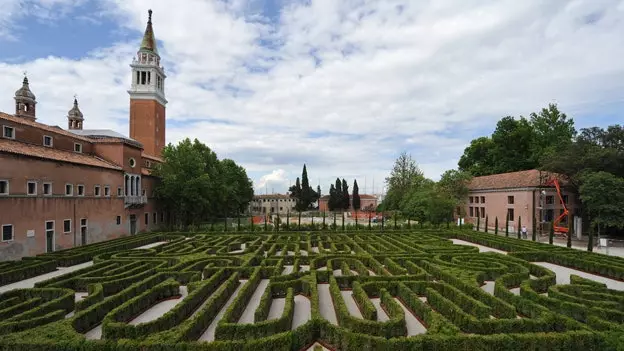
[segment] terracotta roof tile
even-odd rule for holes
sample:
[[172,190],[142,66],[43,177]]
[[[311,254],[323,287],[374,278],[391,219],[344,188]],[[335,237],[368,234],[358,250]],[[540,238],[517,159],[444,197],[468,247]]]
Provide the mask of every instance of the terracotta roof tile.
[[39,129],[62,135],[74,138],[74,139],[83,141],[88,142],[94,142],[91,139],[77,135],[71,132],[62,129],[37,122],[28,120],[4,113],[0,111],[0,119],[4,119],[16,123],[31,126]]
[[[522,171],[483,176],[473,178],[468,185],[469,190],[503,189],[510,188],[520,188],[544,186],[549,179],[555,174],[534,169],[530,170]],[[561,175],[555,175],[561,180]]]
[[50,148],[6,139],[0,139],[0,152],[15,154],[55,161],[66,162],[76,164],[105,168],[117,170],[121,170],[121,167],[108,162],[95,156]]

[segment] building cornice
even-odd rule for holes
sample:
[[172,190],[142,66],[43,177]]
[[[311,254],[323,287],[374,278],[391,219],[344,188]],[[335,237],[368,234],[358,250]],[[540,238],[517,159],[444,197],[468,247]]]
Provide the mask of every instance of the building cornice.
[[128,90],[128,94],[130,95],[130,99],[139,100],[154,100],[158,101],[161,105],[165,106],[168,102],[161,94],[154,92],[145,92],[130,90]]

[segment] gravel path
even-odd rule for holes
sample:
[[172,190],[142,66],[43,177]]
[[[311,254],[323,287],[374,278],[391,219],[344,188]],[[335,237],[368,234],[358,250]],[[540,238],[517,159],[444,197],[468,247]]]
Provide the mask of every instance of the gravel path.
[[285,265],[283,270],[282,275],[287,275],[292,273],[294,269],[294,266],[292,265]]
[[481,289],[488,293],[492,295],[494,295],[494,293],[495,281],[484,281],[485,284],[481,286]]
[[462,245],[471,246],[479,248],[479,252],[494,252],[506,255],[508,251],[504,251],[477,244],[462,240],[456,239],[451,239],[452,243],[458,245]]
[[276,319],[280,318],[283,313],[285,305],[285,298],[276,298],[272,300],[272,301],[267,319],[268,320]]
[[310,270],[310,266],[308,265],[300,265],[299,268],[300,268],[300,272],[306,272]]
[[377,311],[377,320],[380,322],[384,322],[389,320],[389,317],[384,310],[381,305],[381,299],[379,298],[370,298],[371,301],[375,307]]
[[155,247],[160,246],[167,243],[166,241],[161,241],[163,242],[157,242],[149,244],[134,248],[134,250],[146,249],[150,249]]
[[426,333],[428,331],[425,327],[412,313],[399,299],[395,298],[395,301],[401,306],[404,311],[407,330],[407,337]]
[[306,297],[302,295],[295,295],[294,300],[295,305],[292,326],[293,330],[300,326],[304,324],[311,319],[311,304],[310,300]]
[[249,323],[254,323],[254,318],[255,310],[259,307],[261,299],[269,283],[269,279],[262,279],[258,285],[255,291],[252,295],[250,299],[248,304],[242,314],[238,322],[238,323],[242,324]]
[[180,286],[179,288],[180,298],[166,300],[156,304],[129,322],[130,325],[135,325],[152,321],[157,319],[161,317],[184,299],[188,294],[188,290],[186,286]]
[[102,325],[100,324],[94,328],[86,333],[85,334],[85,338],[88,340],[98,340],[102,338]]
[[619,281],[612,279],[588,273],[567,267],[545,262],[532,262],[532,263],[543,267],[552,270],[556,275],[556,281],[557,285],[561,285],[570,284],[570,275],[574,274],[584,278],[590,279],[594,281],[606,284],[609,289],[624,291],[624,282]]
[[83,263],[68,267],[58,267],[56,271],[51,272],[16,282],[8,285],[0,286],[0,293],[2,293],[16,289],[33,288],[35,283],[43,281],[62,275],[78,270],[89,267],[93,265],[93,261]]
[[240,291],[240,290],[248,280],[240,280],[240,284],[230,297],[216,316],[205,332],[204,332],[198,340],[201,341],[214,341],[215,337],[215,333],[218,322],[221,320],[227,309],[232,303]]
[[320,309],[320,313],[322,317],[323,317],[331,323],[335,325],[339,325],[338,324],[337,318],[334,306],[331,296],[329,288],[329,284],[318,284],[319,305]]
[[341,291],[342,298],[344,299],[346,305],[348,310],[351,315],[357,318],[361,318],[362,319],[363,317],[352,295],[352,291]]

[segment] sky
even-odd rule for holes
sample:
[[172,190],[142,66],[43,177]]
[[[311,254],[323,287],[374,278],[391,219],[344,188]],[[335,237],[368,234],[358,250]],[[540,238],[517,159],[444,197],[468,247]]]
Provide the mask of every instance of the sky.
[[161,0],[0,0],[0,111],[14,113],[13,95],[26,71],[36,97],[38,122],[65,127],[75,94],[85,117],[85,129],[110,129],[128,135],[130,64],[138,48],[146,25],[148,9],[152,8],[154,29],[167,78],[167,142],[175,143],[185,138],[198,138],[223,158],[230,158],[245,167],[258,193],[285,192],[306,163],[311,185],[320,184],[325,195],[336,177],[344,178],[351,184],[357,178],[361,193],[379,193],[396,157],[403,151],[410,153],[428,178],[437,179],[446,170],[456,168],[458,159],[472,138],[491,134],[498,119],[504,116],[526,116],[554,102],[576,122],[576,128],[624,123],[624,0],[187,0],[176,2]]

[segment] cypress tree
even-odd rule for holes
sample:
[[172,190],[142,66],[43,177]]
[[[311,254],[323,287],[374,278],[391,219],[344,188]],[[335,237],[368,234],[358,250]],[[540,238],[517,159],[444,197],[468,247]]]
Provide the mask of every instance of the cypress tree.
[[550,225],[549,238],[549,244],[553,245],[554,231],[554,221],[551,221]]
[[381,229],[383,232],[384,227],[385,217],[383,211],[381,217]]
[[537,225],[537,220],[535,216],[533,217],[532,230],[532,241],[536,242]]
[[341,225],[343,233],[345,230],[345,219],[344,212],[342,212],[342,225]]
[[238,213],[237,218],[237,231],[240,232],[241,227],[240,214],[241,213]]
[[408,216],[408,229],[411,229],[411,216]]
[[289,219],[289,209],[287,212],[287,218],[286,229],[289,230],[290,230],[289,223],[290,222]]
[[254,224],[254,218],[252,214],[250,217],[250,224],[251,232],[254,232],[255,229]]
[[394,219],[394,229],[396,230],[398,228],[397,225],[397,211],[394,211],[393,215]]
[[268,222],[267,217],[265,214],[264,227],[264,231],[267,232],[268,230]]
[[505,227],[505,236],[508,237],[509,237],[509,212],[506,216]]
[[281,223],[280,222],[280,218],[279,213],[278,211],[275,223],[275,231],[278,232],[279,232],[279,228]]
[[324,210],[323,213],[323,217],[322,230],[325,230],[326,228],[325,220],[326,216],[326,214]]
[[350,207],[350,203],[349,188],[345,179],[343,177],[342,182],[342,208],[347,211]]
[[573,247],[572,246],[572,242],[571,238],[573,234],[574,230],[574,222],[572,217],[571,219],[569,215],[568,218],[568,225],[567,242],[566,246],[569,248]]
[[480,231],[480,216],[477,216],[477,229],[475,230]]
[[369,212],[368,223],[369,232],[371,230],[372,230],[371,218],[372,214],[373,213]]
[[591,225],[589,227],[589,234],[587,247],[587,251],[592,252],[593,252],[593,229]]
[[485,223],[485,233],[488,233],[488,219],[489,219],[487,215],[486,214]]
[[333,220],[334,230],[337,230],[336,217],[336,212],[333,212],[333,218],[334,216]]
[[352,207],[355,212],[359,211],[359,210],[361,206],[361,199],[359,193],[359,187],[357,183],[357,180],[354,180],[354,182],[352,192]]
[[336,207],[336,192],[334,184],[331,184],[330,186],[328,204],[328,208],[330,211],[334,211]]
[[495,229],[494,234],[497,235],[498,235],[498,218],[496,215],[495,220]]
[[298,230],[301,230],[301,210],[298,214]]
[[519,216],[518,220],[517,237],[519,239],[521,239],[521,228],[522,226],[521,221],[521,217]]
[[312,194],[311,189],[309,183],[306,165],[304,163],[303,167],[301,183],[301,193],[300,197],[301,207],[301,211],[305,211],[308,210],[312,202]]

